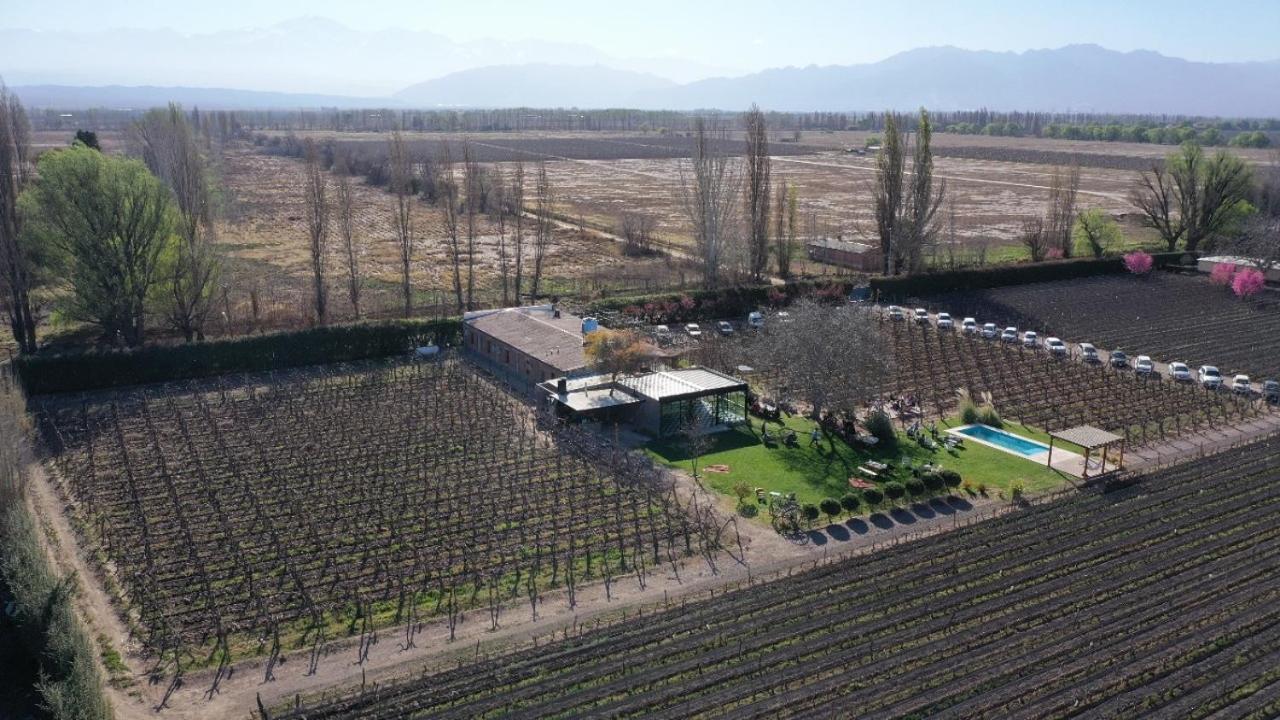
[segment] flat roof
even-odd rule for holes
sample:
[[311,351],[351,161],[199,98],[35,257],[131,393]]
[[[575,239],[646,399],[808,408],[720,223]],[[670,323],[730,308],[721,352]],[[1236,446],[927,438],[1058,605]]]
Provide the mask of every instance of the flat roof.
[[504,343],[562,372],[568,372],[586,366],[581,329],[581,319],[566,312],[555,318],[555,309],[549,305],[540,305],[471,312],[464,314],[464,322],[480,332]]
[[1050,433],[1052,438],[1069,442],[1088,449],[1092,449],[1122,441],[1123,437],[1089,425],[1084,425]]
[[573,391],[564,396],[557,395],[557,400],[576,412],[585,412],[607,408],[631,405],[643,402],[643,399],[634,396],[622,389],[612,388],[595,388],[583,390]]
[[711,393],[715,391],[746,388],[746,382],[708,368],[697,367],[677,370],[659,371],[621,379],[618,383],[645,397],[658,400]]

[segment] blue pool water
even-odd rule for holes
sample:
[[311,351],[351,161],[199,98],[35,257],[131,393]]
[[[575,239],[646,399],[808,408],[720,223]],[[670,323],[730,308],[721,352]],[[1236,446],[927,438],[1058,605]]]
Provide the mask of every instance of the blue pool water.
[[987,442],[1013,453],[1029,457],[1047,451],[1047,445],[1020,437],[1007,432],[983,425],[971,425],[955,431],[959,433],[975,439]]

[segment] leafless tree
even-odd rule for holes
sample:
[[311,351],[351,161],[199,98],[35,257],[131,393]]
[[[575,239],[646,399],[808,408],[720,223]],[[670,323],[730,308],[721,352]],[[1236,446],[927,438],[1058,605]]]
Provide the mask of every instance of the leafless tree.
[[1046,259],[1051,245],[1049,237],[1045,231],[1044,220],[1038,217],[1024,219],[1019,239],[1028,250],[1032,262],[1040,262]]
[[179,218],[177,226],[181,241],[168,271],[171,302],[168,306],[169,321],[187,340],[202,339],[204,326],[214,305],[216,287],[223,263],[215,248],[214,204],[209,165],[198,134],[179,107],[171,103],[168,108],[151,110],[130,128],[129,137],[130,149],[142,158],[149,170],[166,184],[172,193]]
[[348,292],[353,311],[357,319],[361,317],[360,299],[361,295],[360,276],[360,250],[357,248],[355,234],[354,199],[351,183],[347,157],[345,153],[338,156],[336,171],[336,197],[338,217],[338,228],[348,269]]
[[[411,161],[406,144],[400,132],[394,131],[389,141],[388,154],[390,171],[389,184],[395,199],[393,210],[393,226],[395,230],[401,268],[403,313],[406,318],[411,317],[413,304],[411,278],[411,266],[416,244],[412,215],[413,194],[412,189],[413,178]],[[447,147],[447,143],[441,145]]]
[[448,143],[441,143],[438,163],[438,200],[437,205],[440,210],[445,231],[451,268],[456,310],[460,313],[466,308],[463,290],[461,262],[462,254],[459,211],[459,189]]
[[789,278],[792,247],[788,241],[787,230],[787,223],[789,192],[788,184],[785,179],[780,180],[774,194],[774,254],[778,275],[784,279]]
[[618,220],[616,232],[624,241],[623,253],[628,256],[646,256],[653,253],[653,234],[655,226],[655,221],[651,216],[638,212],[624,212]]
[[321,165],[317,148],[313,140],[308,138],[304,141],[305,153],[304,202],[306,210],[306,222],[310,242],[313,276],[314,306],[317,324],[325,325],[328,318],[326,279],[325,279],[329,216],[326,172]]
[[875,178],[873,190],[875,222],[883,260],[883,274],[894,275],[898,273],[904,256],[899,245],[903,242],[904,214],[903,182],[905,173],[905,159],[903,135],[899,127],[899,118],[895,113],[886,112],[881,147],[876,159]]
[[547,174],[545,161],[539,161],[538,165],[535,192],[536,216],[534,242],[533,273],[531,284],[531,295],[536,299],[539,293],[546,255],[552,242],[554,227],[554,200],[553,191]]
[[1181,241],[1188,252],[1197,252],[1202,244],[1210,245],[1224,236],[1243,219],[1243,209],[1253,187],[1252,171],[1242,159],[1222,151],[1207,159],[1200,145],[1185,143],[1180,149],[1167,157],[1163,165],[1155,164],[1150,171],[1140,174],[1137,184],[1130,196],[1131,203],[1140,211],[1143,224],[1158,231],[1171,252]]
[[1076,206],[1080,180],[1080,170],[1078,164],[1074,164],[1067,168],[1055,167],[1051,178],[1049,205],[1045,225],[1045,230],[1050,247],[1060,250],[1063,257],[1068,258],[1073,254],[1073,234],[1077,213]]
[[704,286],[715,289],[720,280],[723,261],[739,230],[737,225],[738,193],[741,182],[740,161],[724,154],[715,140],[723,139],[723,131],[710,131],[702,117],[695,119],[695,135],[692,159],[680,165],[680,185],[682,206],[693,227],[695,243],[703,268]]
[[22,227],[18,209],[18,197],[31,177],[30,124],[25,109],[17,96],[13,94],[0,81],[0,288],[3,292],[3,306],[15,341],[21,353],[34,353],[37,348],[37,316],[34,310],[32,293],[35,288],[37,269],[30,250],[22,241]]
[[503,308],[510,305],[510,265],[509,250],[507,244],[507,215],[509,211],[507,200],[507,189],[505,175],[499,166],[493,170],[492,195],[492,201],[489,206],[491,219],[497,224],[499,234],[498,255]]
[[752,280],[761,280],[767,272],[769,252],[769,223],[771,180],[771,165],[765,116],[754,104],[744,119],[746,130],[746,167],[745,200],[748,223],[748,270]]
[[795,399],[804,402],[815,419],[824,411],[843,410],[852,411],[879,395],[892,365],[891,345],[883,335],[877,318],[865,309],[844,305],[835,308],[802,301],[789,308],[790,320],[786,323],[773,323],[748,343],[756,368],[776,378],[779,388],[789,388]]
[[523,225],[524,215],[525,181],[524,165],[522,161],[516,161],[513,173],[509,199],[515,222],[514,233],[514,246],[513,250],[515,258],[514,283],[514,297],[516,305],[522,304],[524,243],[524,229]]
[[900,234],[905,238],[905,246],[901,255],[905,259],[903,269],[915,273],[921,269],[925,251],[935,245],[940,231],[938,212],[943,205],[945,194],[945,180],[939,180],[935,185],[933,171],[934,167],[931,146],[932,127],[928,112],[922,108],[919,115],[918,124],[913,143],[913,158],[910,188],[906,197],[905,232]]
[[486,184],[483,171],[476,160],[470,141],[464,138],[462,146],[464,182],[466,195],[465,203],[466,243],[466,310],[475,310],[474,301],[475,277],[474,268],[477,234],[477,220],[486,201]]

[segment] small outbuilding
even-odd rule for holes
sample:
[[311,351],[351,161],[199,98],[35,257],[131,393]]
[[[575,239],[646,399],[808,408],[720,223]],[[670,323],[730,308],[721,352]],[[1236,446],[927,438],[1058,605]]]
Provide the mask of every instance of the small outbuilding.
[[882,255],[878,247],[870,244],[839,239],[821,238],[806,241],[806,251],[810,260],[869,273],[880,271],[882,264]]

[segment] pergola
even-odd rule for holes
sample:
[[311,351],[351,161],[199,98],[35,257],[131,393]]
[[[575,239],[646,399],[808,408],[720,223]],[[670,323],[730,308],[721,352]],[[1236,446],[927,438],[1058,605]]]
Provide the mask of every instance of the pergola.
[[1118,467],[1123,465],[1126,442],[1122,436],[1088,425],[1083,425],[1050,433],[1050,443],[1047,465],[1052,467],[1053,450],[1055,439],[1081,446],[1085,450],[1082,480],[1089,477],[1089,462],[1092,452],[1102,447],[1102,471],[1105,475],[1108,450],[1116,444],[1120,445],[1120,456],[1117,462]]

